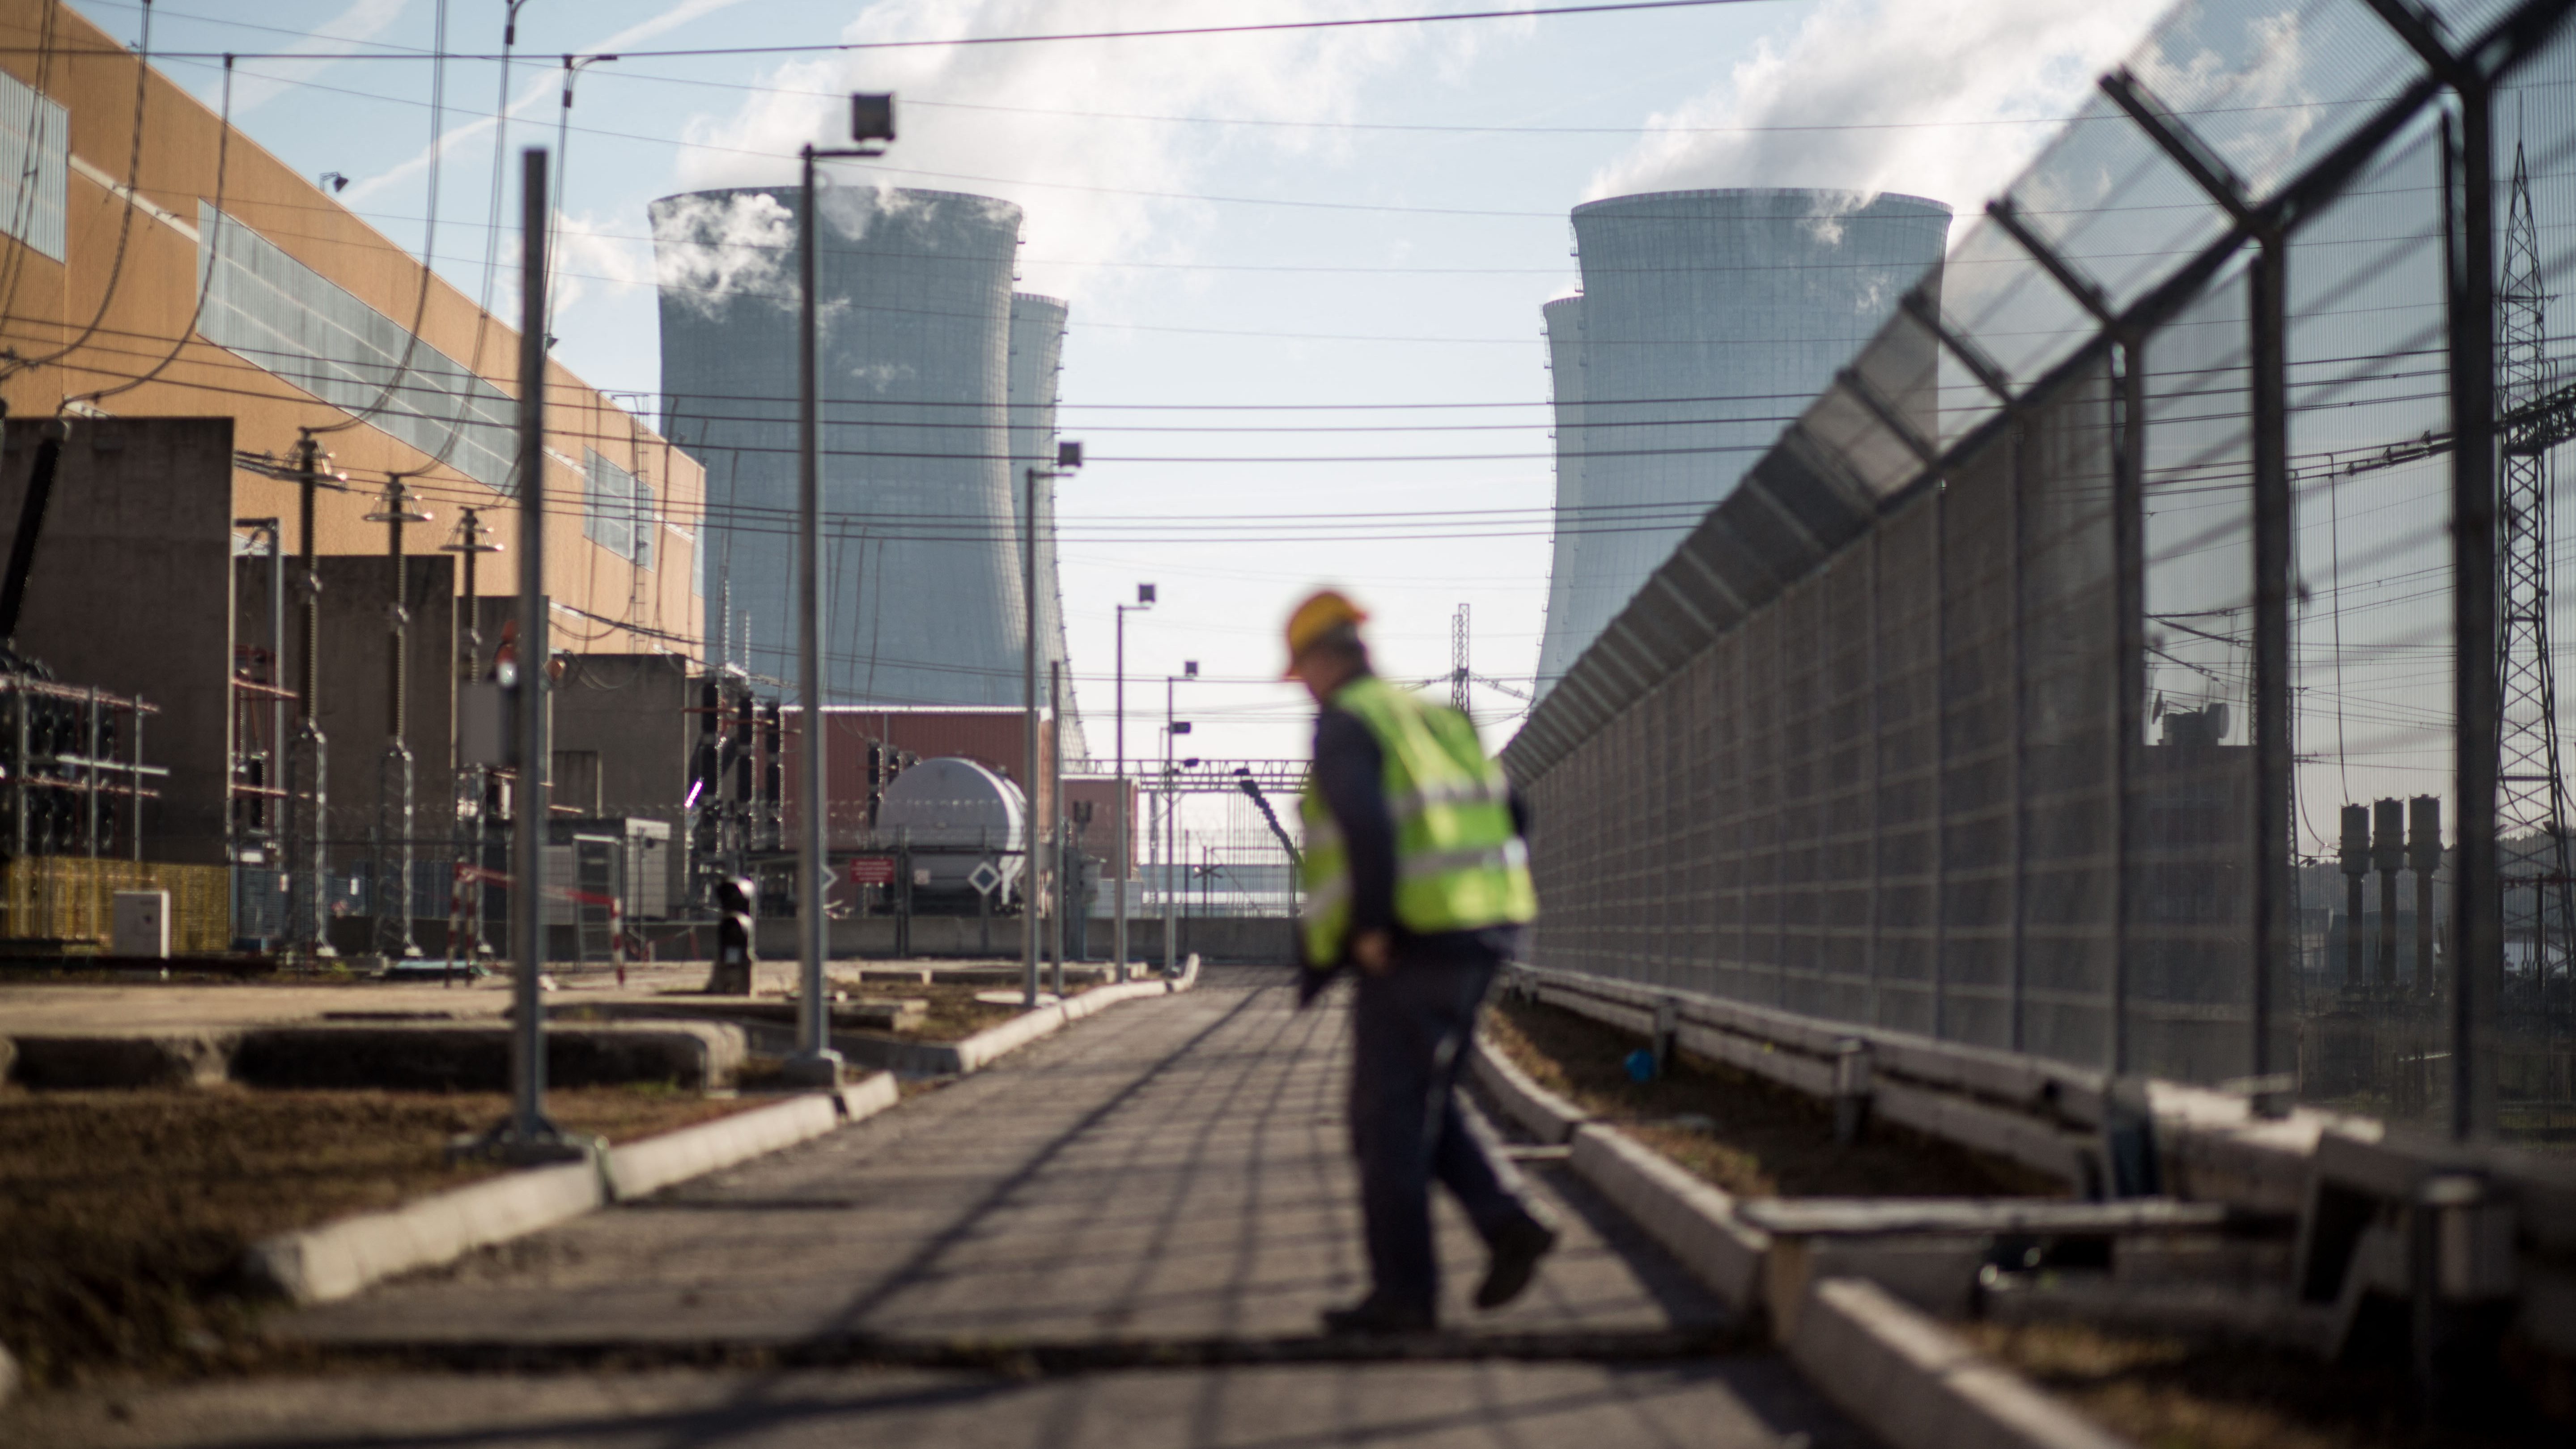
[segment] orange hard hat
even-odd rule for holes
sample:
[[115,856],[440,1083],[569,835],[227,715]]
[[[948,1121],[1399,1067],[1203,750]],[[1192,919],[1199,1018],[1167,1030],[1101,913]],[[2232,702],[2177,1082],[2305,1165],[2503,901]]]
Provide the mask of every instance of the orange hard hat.
[[1294,676],[1296,663],[1318,640],[1336,628],[1357,625],[1366,621],[1370,616],[1339,591],[1327,589],[1312,594],[1294,609],[1286,622],[1285,637],[1289,661],[1287,676]]

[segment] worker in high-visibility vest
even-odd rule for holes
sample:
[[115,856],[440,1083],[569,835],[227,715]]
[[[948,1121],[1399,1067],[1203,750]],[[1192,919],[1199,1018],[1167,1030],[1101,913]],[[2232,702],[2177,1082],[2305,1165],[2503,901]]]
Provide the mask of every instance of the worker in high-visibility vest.
[[1488,987],[1535,912],[1518,802],[1464,714],[1377,679],[1358,628],[1366,616],[1341,594],[1327,590],[1301,603],[1287,624],[1288,674],[1302,682],[1319,704],[1312,776],[1301,807],[1304,827],[1301,1007],[1311,1001],[1344,965],[1356,966],[1350,1122],[1360,1173],[1371,1291],[1360,1303],[1324,1314],[1327,1333],[1376,1335],[1429,1331],[1437,1324],[1438,1272],[1428,1191],[1434,1178],[1451,1189],[1489,1246],[1489,1268],[1473,1299],[1479,1308],[1498,1308],[1521,1293],[1557,1236],[1465,1122],[1453,1094]]

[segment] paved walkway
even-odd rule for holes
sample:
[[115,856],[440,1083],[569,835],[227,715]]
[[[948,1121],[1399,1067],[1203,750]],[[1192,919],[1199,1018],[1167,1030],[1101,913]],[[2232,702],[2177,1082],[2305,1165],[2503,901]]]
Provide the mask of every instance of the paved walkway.
[[1347,1018],[1338,1008],[1299,1013],[1275,974],[1218,972],[1195,994],[1121,1007],[857,1128],[358,1298],[291,1316],[280,1331],[387,1370],[257,1380],[139,1396],[122,1422],[90,1411],[81,1441],[118,1444],[371,1443],[471,1446],[769,1446],[865,1442],[979,1445],[1818,1445],[1862,1442],[1776,1356],[1740,1348],[1722,1307],[1560,1170],[1536,1183],[1570,1231],[1525,1300],[1492,1315],[1466,1305],[1483,1256],[1463,1218],[1443,1204],[1451,1332],[1402,1358],[1357,1356],[1313,1337],[1317,1312],[1364,1287],[1341,1105]]

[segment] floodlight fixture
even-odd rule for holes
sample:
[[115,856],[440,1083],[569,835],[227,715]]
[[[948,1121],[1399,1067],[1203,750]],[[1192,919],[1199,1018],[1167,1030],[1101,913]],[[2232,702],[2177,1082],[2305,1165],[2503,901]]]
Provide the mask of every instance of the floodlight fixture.
[[852,107],[852,140],[863,144],[873,142],[889,143],[896,139],[893,93],[853,93],[851,97]]

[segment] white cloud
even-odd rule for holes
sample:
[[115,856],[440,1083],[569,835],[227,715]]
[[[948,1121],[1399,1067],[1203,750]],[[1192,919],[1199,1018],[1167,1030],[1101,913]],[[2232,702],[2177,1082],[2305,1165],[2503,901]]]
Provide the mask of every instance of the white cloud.
[[[1220,127],[1067,119],[1034,111],[1220,116],[1255,121],[1352,119],[1367,85],[1408,65],[1452,77],[1480,44],[1527,33],[1528,21],[1482,27],[1400,26],[1233,36],[846,53],[783,66],[764,79],[779,91],[760,95],[732,116],[692,127],[690,140],[778,156],[775,162],[699,149],[683,153],[678,180],[687,189],[793,183],[799,145],[847,145],[847,91],[894,91],[901,135],[886,164],[912,171],[1010,179],[984,183],[880,171],[883,184],[986,194],[1023,206],[1027,257],[1076,261],[1185,259],[1210,218],[1207,203],[1133,193],[1202,191],[1219,166],[1277,153],[1329,152],[1341,142],[1330,132],[1266,126]],[[1104,0],[1072,12],[1047,0],[887,0],[871,7],[843,32],[847,40],[1082,29],[1120,29],[1403,13],[1412,0],[1279,0],[1251,14],[1194,0]],[[1025,268],[1024,288],[1097,301],[1105,278],[1095,268],[1031,262]],[[996,108],[987,110],[905,105],[906,97]]]
[[654,206],[653,231],[667,242],[657,250],[658,281],[669,292],[712,316],[719,310],[718,298],[737,292],[774,298],[782,308],[792,304],[794,280],[786,275],[797,233],[793,213],[773,199],[754,193],[738,193],[722,198],[688,195]]
[[2010,182],[2054,133],[2052,125],[1919,125],[1924,121],[2031,121],[2068,116],[2084,103],[2097,77],[2139,43],[2170,0],[1827,0],[1783,42],[1765,42],[1709,92],[1647,123],[1659,127],[1887,126],[1883,129],[1751,130],[1711,133],[1672,129],[1649,137],[1595,176],[1586,198],[1699,187],[1794,186],[1930,196],[1966,213]]
[[578,304],[597,286],[614,298],[648,294],[657,277],[651,245],[635,238],[631,220],[617,215],[604,220],[587,212],[577,215],[567,212],[556,215],[551,269],[555,279],[551,313],[558,317]]
[[[391,168],[357,180],[343,199],[355,207],[390,187],[425,170],[432,156],[449,154],[466,142],[487,133],[496,124],[490,114],[481,114],[447,129],[433,143]],[[682,0],[667,10],[618,31],[582,49],[581,54],[611,53],[659,36],[706,15],[741,4],[744,0]],[[537,73],[523,82],[506,107],[514,122],[535,113],[552,120],[560,104],[562,74],[559,64],[548,64],[545,57],[523,55],[520,65],[537,64]],[[390,4],[397,11],[406,0],[358,0],[351,13],[376,4]],[[539,102],[552,99],[557,104],[538,111]],[[458,104],[457,111],[470,109]]]
[[[374,38],[390,26],[405,8],[409,0],[354,0],[344,12],[321,26],[315,33],[284,48],[288,55],[343,51]],[[246,114],[274,97],[316,77],[336,63],[331,60],[266,59],[258,63],[260,74],[242,73],[236,84],[232,107],[237,116]]]

